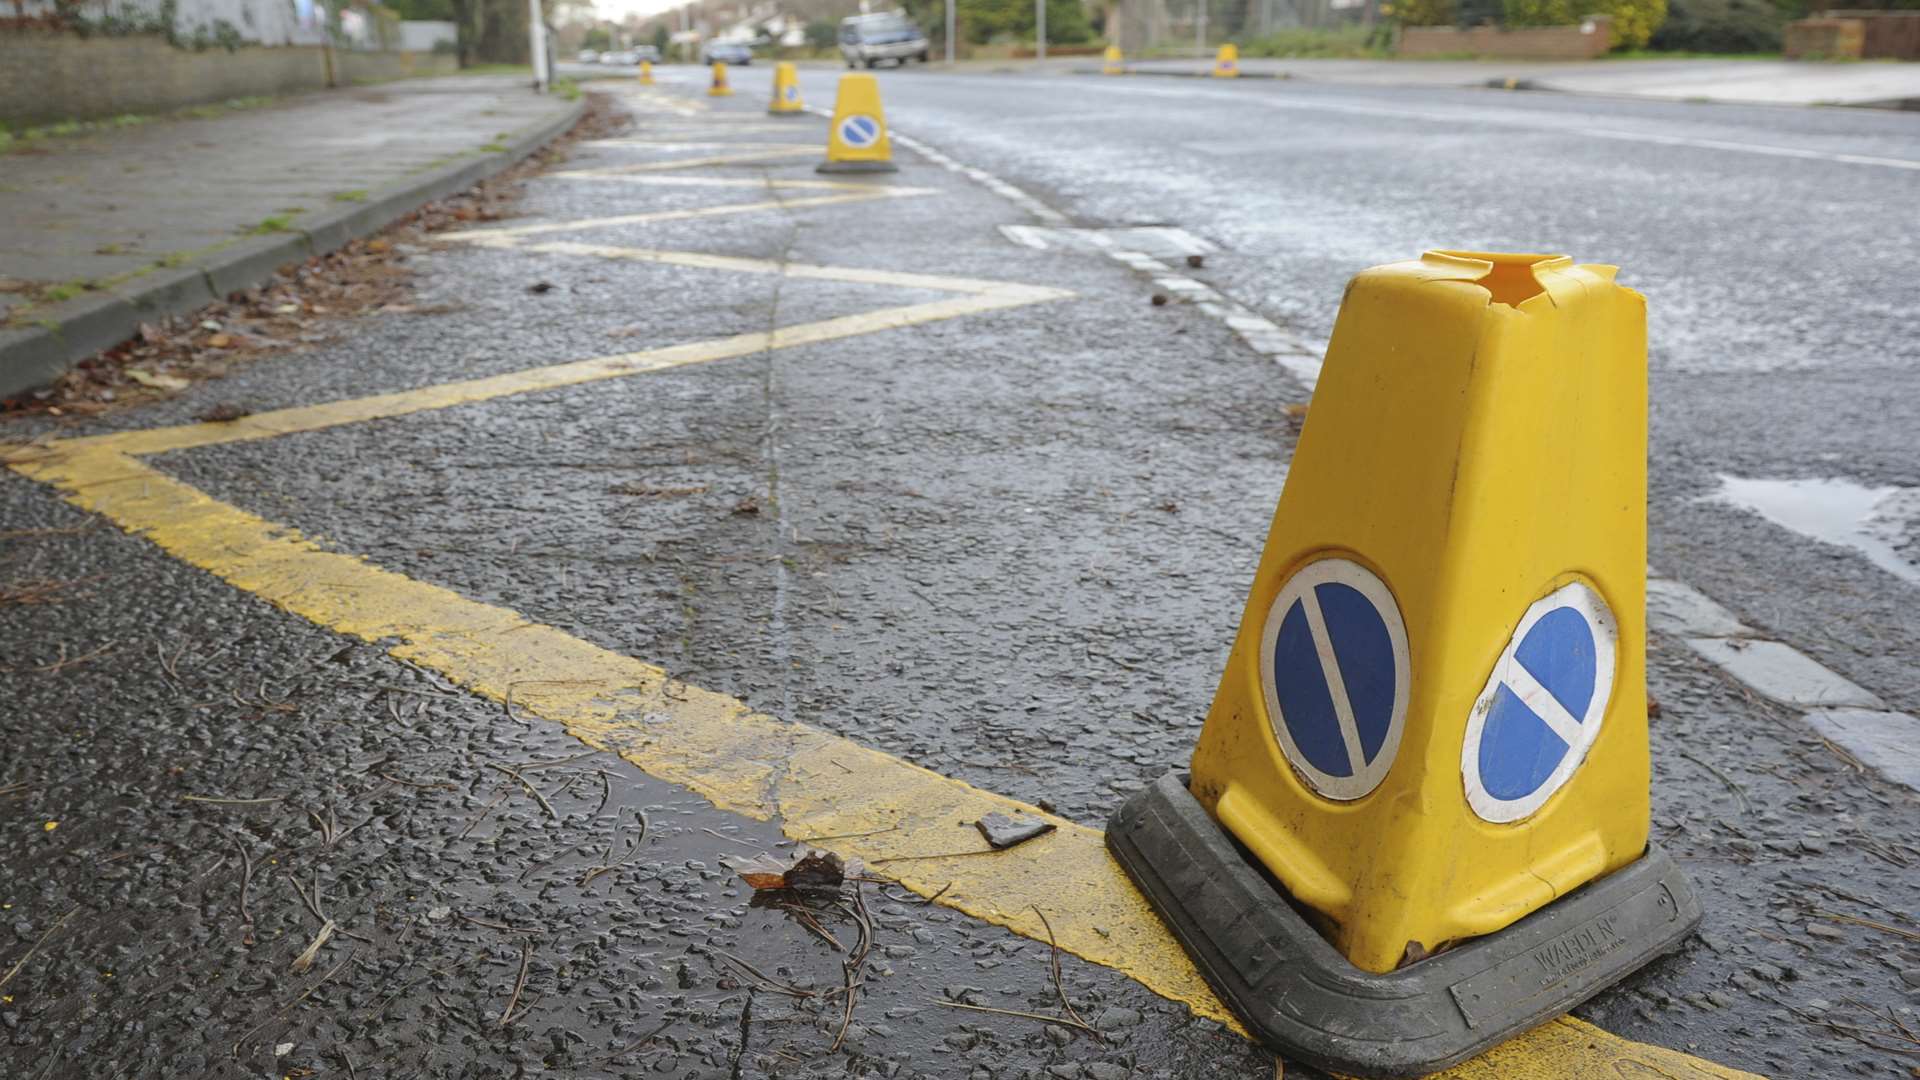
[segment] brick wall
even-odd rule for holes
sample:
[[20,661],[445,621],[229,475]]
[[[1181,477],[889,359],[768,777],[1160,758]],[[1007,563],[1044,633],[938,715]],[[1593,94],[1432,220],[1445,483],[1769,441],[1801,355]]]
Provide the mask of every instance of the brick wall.
[[1604,54],[1610,49],[1610,20],[1603,16],[1590,19],[1578,25],[1505,29],[1489,26],[1462,29],[1454,27],[1406,27],[1401,31],[1397,54],[1406,57],[1458,56],[1462,55],[1538,59],[1590,59]]
[[1821,18],[1853,20],[1862,23],[1863,35],[1859,57],[1865,59],[1920,60],[1920,11],[1836,10],[1821,13]]
[[1792,22],[1783,27],[1783,55],[1789,59],[1861,59],[1865,25],[1858,19],[1814,18]]
[[[71,119],[91,119],[130,113],[153,113],[233,98],[291,93],[326,87],[327,67],[322,48],[309,46],[243,47],[230,53],[219,47],[198,52],[174,47],[156,35],[81,38],[57,32],[0,30],[0,119],[16,129]],[[334,58],[339,83],[371,82],[454,69],[452,56],[409,53],[359,53],[335,51]]]

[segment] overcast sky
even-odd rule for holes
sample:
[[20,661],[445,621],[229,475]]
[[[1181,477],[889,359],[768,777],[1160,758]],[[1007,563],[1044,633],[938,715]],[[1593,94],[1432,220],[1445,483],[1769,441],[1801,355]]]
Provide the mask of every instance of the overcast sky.
[[600,17],[617,22],[622,20],[630,14],[651,15],[676,7],[682,0],[594,0],[594,8]]

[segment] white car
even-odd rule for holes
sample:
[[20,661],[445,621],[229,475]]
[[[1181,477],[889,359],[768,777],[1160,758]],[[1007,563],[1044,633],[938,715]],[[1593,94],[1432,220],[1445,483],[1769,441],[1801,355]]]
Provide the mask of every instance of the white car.
[[839,48],[848,68],[862,67],[872,68],[883,61],[892,61],[901,66],[914,59],[926,64],[930,57],[929,41],[919,27],[899,11],[850,17],[843,20],[839,28]]

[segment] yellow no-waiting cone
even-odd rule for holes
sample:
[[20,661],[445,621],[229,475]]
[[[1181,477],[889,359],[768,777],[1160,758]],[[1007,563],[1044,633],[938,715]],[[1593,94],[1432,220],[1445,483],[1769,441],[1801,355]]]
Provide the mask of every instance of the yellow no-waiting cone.
[[638,83],[641,85],[655,85],[650,61],[643,60],[640,65],[638,76]]
[[804,115],[804,107],[797,81],[797,70],[792,62],[781,62],[776,65],[773,80],[772,98],[768,110],[773,115]]
[[1211,76],[1218,78],[1237,78],[1240,74],[1238,46],[1230,42],[1219,47]]
[[708,91],[708,96],[731,96],[732,92],[728,81],[727,66],[724,62],[714,61],[711,66],[712,70],[712,82]]
[[1126,72],[1123,53],[1120,47],[1116,45],[1109,45],[1105,51],[1102,71],[1103,75],[1120,75]]
[[841,76],[829,135],[827,160],[817,167],[817,171],[827,173],[885,172],[898,171],[891,159],[891,146],[876,79],[872,74],[854,73]]
[[1552,255],[1435,251],[1360,274],[1348,287],[1225,670],[1187,773],[1173,773],[1128,802],[1107,829],[1107,841],[1239,1015],[1268,1044],[1330,1072],[1371,1076],[1428,1075],[1571,1008],[1687,938],[1702,911],[1682,871],[1650,841],[1650,771],[1645,668],[1647,383],[1645,299],[1615,282],[1615,268]]

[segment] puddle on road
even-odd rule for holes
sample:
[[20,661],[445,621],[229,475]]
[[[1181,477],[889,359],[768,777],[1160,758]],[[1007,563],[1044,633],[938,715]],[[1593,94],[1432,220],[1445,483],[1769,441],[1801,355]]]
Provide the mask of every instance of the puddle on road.
[[1843,479],[1811,479],[1793,480],[1747,479],[1720,474],[1721,489],[1706,499],[1750,510],[1775,523],[1816,540],[1855,549],[1879,567],[1910,583],[1920,585],[1920,568],[1895,546],[1903,539],[1908,523],[1920,517],[1920,489],[1893,487],[1865,487]]

